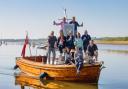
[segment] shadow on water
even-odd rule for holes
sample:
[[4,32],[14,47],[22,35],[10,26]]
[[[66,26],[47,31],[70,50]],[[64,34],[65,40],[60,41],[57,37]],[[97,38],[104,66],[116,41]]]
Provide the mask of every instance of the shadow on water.
[[48,80],[43,80],[43,81],[38,78],[33,76],[29,76],[23,73],[21,73],[15,76],[15,84],[16,86],[20,86],[21,89],[26,89],[27,88],[32,89],[30,88],[35,89],[98,89],[98,85],[96,84],[91,84],[81,83],[67,82],[58,81]]

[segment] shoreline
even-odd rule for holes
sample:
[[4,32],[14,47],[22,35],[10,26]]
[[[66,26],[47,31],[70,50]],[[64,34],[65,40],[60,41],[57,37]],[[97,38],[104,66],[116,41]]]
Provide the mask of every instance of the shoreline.
[[95,40],[95,43],[98,44],[105,44],[118,45],[128,45],[128,41],[113,41],[101,40]]

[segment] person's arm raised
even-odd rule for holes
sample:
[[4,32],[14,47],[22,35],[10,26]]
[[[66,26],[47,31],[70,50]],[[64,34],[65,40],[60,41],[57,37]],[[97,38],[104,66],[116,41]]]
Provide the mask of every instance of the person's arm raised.
[[82,24],[79,26],[83,27],[83,21]]
[[61,25],[62,23],[63,22],[57,23],[54,21],[53,22],[53,25]]
[[77,26],[79,27],[83,27],[83,21],[81,25],[77,22]]

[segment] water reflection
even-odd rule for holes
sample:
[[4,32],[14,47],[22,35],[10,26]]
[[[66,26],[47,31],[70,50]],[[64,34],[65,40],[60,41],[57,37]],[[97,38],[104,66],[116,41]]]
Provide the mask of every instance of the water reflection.
[[90,84],[80,83],[73,83],[69,82],[71,83],[67,82],[58,81],[48,80],[44,80],[42,81],[36,77],[32,76],[29,76],[23,73],[21,73],[15,76],[15,84],[16,86],[20,86],[21,89],[28,89],[26,88],[33,89],[72,89],[70,88],[75,89],[98,89],[98,85],[94,84]]

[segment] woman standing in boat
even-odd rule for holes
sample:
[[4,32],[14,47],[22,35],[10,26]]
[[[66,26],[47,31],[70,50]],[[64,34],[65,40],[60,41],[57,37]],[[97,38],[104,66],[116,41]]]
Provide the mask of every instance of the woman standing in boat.
[[66,37],[64,35],[62,29],[60,32],[60,36],[59,36],[57,41],[57,45],[59,49],[60,55],[60,57],[62,57],[63,51],[66,45]]
[[48,62],[50,65],[50,61],[51,51],[53,55],[52,64],[54,64],[54,62],[56,55],[55,49],[57,48],[57,39],[55,35],[54,37],[54,32],[53,30],[48,38]]
[[64,24],[67,24],[66,19],[66,17],[63,17],[63,21],[59,22],[61,23],[56,23],[54,20],[53,25],[58,25],[56,26],[60,25],[61,27],[61,29],[59,29],[63,31],[64,27]]

